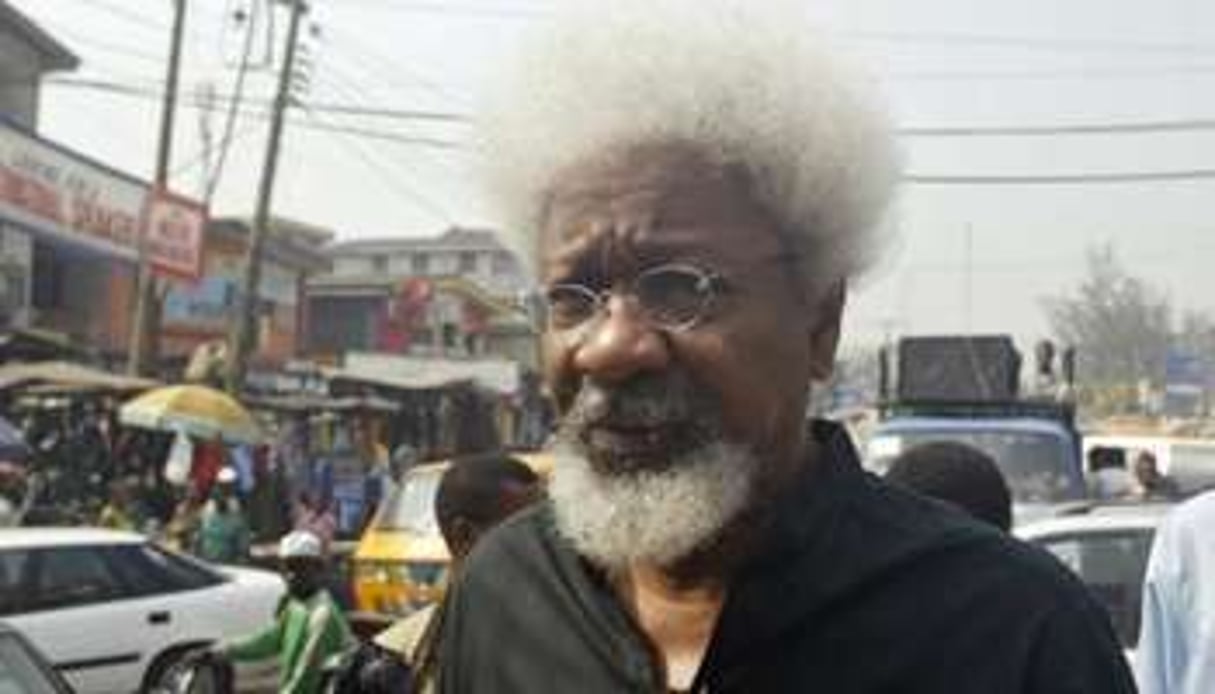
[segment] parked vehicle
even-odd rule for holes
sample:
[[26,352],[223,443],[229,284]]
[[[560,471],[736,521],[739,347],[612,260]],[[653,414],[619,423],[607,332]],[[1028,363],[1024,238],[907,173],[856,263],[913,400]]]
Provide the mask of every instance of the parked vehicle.
[[1142,590],[1148,558],[1156,529],[1172,504],[1155,504],[1093,504],[1076,506],[1063,515],[1030,523],[1015,529],[1017,536],[1049,551],[1077,574],[1109,612],[1114,627],[1125,649],[1132,652],[1139,639]]
[[[442,476],[450,462],[444,461],[413,467],[402,482],[384,501],[361,538],[352,560],[353,587],[356,609],[361,612],[403,616],[440,599],[445,588],[450,557],[434,513],[434,502]],[[552,460],[546,453],[516,455],[545,479],[551,473]]]
[[72,690],[66,681],[32,645],[17,631],[10,626],[0,623],[0,692],[12,692],[16,694],[71,694]]
[[127,532],[80,528],[18,528],[0,530],[0,616],[34,643],[80,693],[114,693],[147,688],[190,649],[217,640],[249,634],[269,624],[285,590],[278,574],[252,569],[213,566],[152,544],[145,537]]
[[1053,505],[1085,499],[1087,493],[1081,456],[1080,436],[1074,425],[1074,406],[1059,394],[1066,394],[1069,377],[1048,393],[1024,398],[1020,385],[1020,356],[1007,336],[944,336],[905,338],[899,341],[893,392],[888,383],[892,372],[883,357],[881,417],[866,446],[865,462],[867,467],[880,475],[901,452],[919,444],[942,441],[967,444],[988,454],[1004,474],[1013,497],[1015,522],[1024,522],[1049,514]]

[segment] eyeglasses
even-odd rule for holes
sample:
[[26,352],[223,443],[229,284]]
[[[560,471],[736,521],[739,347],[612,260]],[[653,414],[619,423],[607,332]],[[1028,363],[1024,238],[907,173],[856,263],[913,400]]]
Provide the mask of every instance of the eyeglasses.
[[550,286],[543,291],[543,304],[546,324],[553,330],[570,330],[584,326],[605,312],[610,295],[616,291],[635,299],[642,317],[650,325],[659,329],[676,332],[690,330],[705,318],[714,302],[725,289],[724,279],[715,272],[684,264],[667,264],[650,268],[638,274],[623,287],[596,291],[582,284],[564,283]]

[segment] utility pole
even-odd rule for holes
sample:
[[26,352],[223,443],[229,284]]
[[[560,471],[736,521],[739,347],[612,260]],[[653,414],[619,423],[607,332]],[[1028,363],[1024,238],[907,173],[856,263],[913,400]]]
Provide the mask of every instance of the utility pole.
[[[158,314],[155,278],[151,271],[147,242],[147,228],[141,230],[138,246],[138,270],[136,307],[129,347],[128,372],[132,375],[142,375],[148,370],[150,360],[155,356],[159,320],[154,320],[154,313]],[[187,0],[172,0],[174,4],[174,19],[161,118],[156,167],[152,195],[167,189],[168,184],[180,68],[181,52],[184,33]]]
[[233,394],[239,394],[244,384],[246,372],[245,362],[252,347],[255,317],[258,307],[258,291],[260,283],[262,250],[268,230],[271,202],[286,114],[291,98],[291,87],[299,30],[307,8],[305,0],[281,0],[291,5],[291,16],[284,59],[273,104],[273,111],[254,219],[248,244],[248,249],[241,290],[237,298],[237,314],[229,346],[226,380],[226,389]]

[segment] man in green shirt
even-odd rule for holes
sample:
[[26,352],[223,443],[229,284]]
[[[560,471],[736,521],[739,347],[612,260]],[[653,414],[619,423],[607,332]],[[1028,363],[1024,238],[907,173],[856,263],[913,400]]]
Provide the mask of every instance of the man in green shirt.
[[217,648],[219,653],[233,661],[255,661],[277,656],[280,662],[279,693],[284,694],[312,694],[320,691],[322,668],[331,657],[344,651],[353,641],[340,609],[322,586],[325,565],[320,538],[308,531],[295,531],[285,536],[278,547],[288,591],[273,624],[261,632]]

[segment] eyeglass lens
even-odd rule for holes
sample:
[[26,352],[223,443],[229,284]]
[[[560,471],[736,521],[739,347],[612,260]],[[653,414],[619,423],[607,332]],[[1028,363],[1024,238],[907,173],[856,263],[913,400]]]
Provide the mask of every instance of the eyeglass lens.
[[[664,267],[644,271],[632,282],[631,293],[637,301],[647,320],[658,326],[668,328],[684,328],[699,320],[712,298],[713,288],[710,275],[691,267]],[[574,328],[592,319],[599,309],[600,295],[585,286],[573,284],[560,284],[547,288],[546,299],[549,325],[557,329]]]

